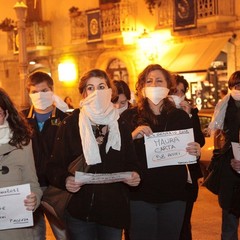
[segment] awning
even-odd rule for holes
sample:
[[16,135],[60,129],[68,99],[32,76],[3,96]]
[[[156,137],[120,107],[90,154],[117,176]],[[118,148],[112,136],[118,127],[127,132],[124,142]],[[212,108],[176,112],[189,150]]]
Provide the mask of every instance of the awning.
[[171,44],[167,48],[169,49],[163,49],[164,53],[160,56],[160,60],[159,64],[169,70],[173,72],[185,72],[207,70],[211,65],[211,64],[217,57],[228,41],[229,37],[228,35],[228,37],[199,39],[190,41],[186,41],[182,43],[177,43]]

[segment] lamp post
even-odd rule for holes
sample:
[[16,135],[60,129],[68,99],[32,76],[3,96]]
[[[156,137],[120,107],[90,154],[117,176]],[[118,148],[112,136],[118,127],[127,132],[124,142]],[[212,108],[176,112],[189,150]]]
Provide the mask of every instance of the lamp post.
[[19,47],[18,52],[19,50],[19,68],[20,88],[21,100],[20,104],[20,108],[22,109],[26,108],[29,104],[28,103],[28,96],[26,92],[26,86],[25,88],[26,82],[26,78],[28,73],[27,68],[28,70],[27,52],[26,48],[26,27],[25,23],[26,17],[26,13],[27,7],[23,1],[19,1],[14,5],[14,9],[16,13],[17,19],[17,27],[18,33]]

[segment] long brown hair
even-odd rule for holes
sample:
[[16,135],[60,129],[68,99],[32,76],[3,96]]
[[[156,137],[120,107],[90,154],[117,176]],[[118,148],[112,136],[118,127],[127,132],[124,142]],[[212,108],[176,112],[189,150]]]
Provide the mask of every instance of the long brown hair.
[[[142,118],[143,119],[147,119],[155,125],[157,125],[158,121],[157,122],[157,117],[153,112],[150,107],[148,103],[148,99],[143,96],[142,90],[145,86],[146,81],[148,76],[150,72],[157,70],[161,71],[165,78],[167,83],[167,88],[171,89],[174,85],[174,80],[171,73],[158,64],[150,64],[139,74],[137,83],[136,84],[136,88],[138,100],[138,111]],[[174,105],[172,101],[171,102],[168,98],[164,98],[166,99],[163,99],[163,104],[161,107],[161,111],[167,113],[173,109],[174,109]],[[160,109],[159,107],[159,111],[160,113]]]

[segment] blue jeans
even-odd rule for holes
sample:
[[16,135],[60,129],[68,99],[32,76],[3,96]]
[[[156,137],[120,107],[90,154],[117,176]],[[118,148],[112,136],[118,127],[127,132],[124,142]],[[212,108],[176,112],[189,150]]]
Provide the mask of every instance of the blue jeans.
[[98,224],[94,222],[88,222],[77,219],[71,216],[70,214],[66,213],[66,221],[67,227],[69,234],[71,240],[121,240],[122,234],[122,229],[119,229],[102,225]]
[[238,234],[239,218],[238,218],[234,215],[228,212],[230,211],[226,210],[223,209],[222,212],[222,227],[221,240],[238,240]]
[[142,201],[131,201],[131,215],[130,238],[132,240],[157,240],[161,239],[168,240],[179,240],[179,238],[183,222],[186,204],[186,202],[182,201],[174,201],[165,203],[161,203],[155,204]]

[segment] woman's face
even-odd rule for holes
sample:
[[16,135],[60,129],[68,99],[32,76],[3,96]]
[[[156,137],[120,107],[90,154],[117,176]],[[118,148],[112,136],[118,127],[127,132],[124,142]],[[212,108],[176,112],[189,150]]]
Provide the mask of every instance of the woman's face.
[[178,95],[176,96],[181,97],[185,95],[185,91],[183,83],[179,83],[176,87],[175,92],[174,90],[174,95]]
[[143,87],[166,87],[167,89],[167,82],[164,75],[163,75],[162,71],[158,70],[154,70],[150,72],[147,77],[145,82],[145,86]]
[[126,94],[119,94],[118,97],[118,101],[113,104],[115,108],[119,109],[126,106],[127,103],[128,105],[128,101],[126,96],[124,95]]
[[96,90],[101,90],[108,89],[108,87],[105,79],[103,78],[96,77],[92,77],[88,79],[85,90],[83,96],[84,98],[88,96],[88,95],[92,93]]
[[4,122],[5,116],[6,116],[4,111],[0,106],[0,124],[1,126]]

